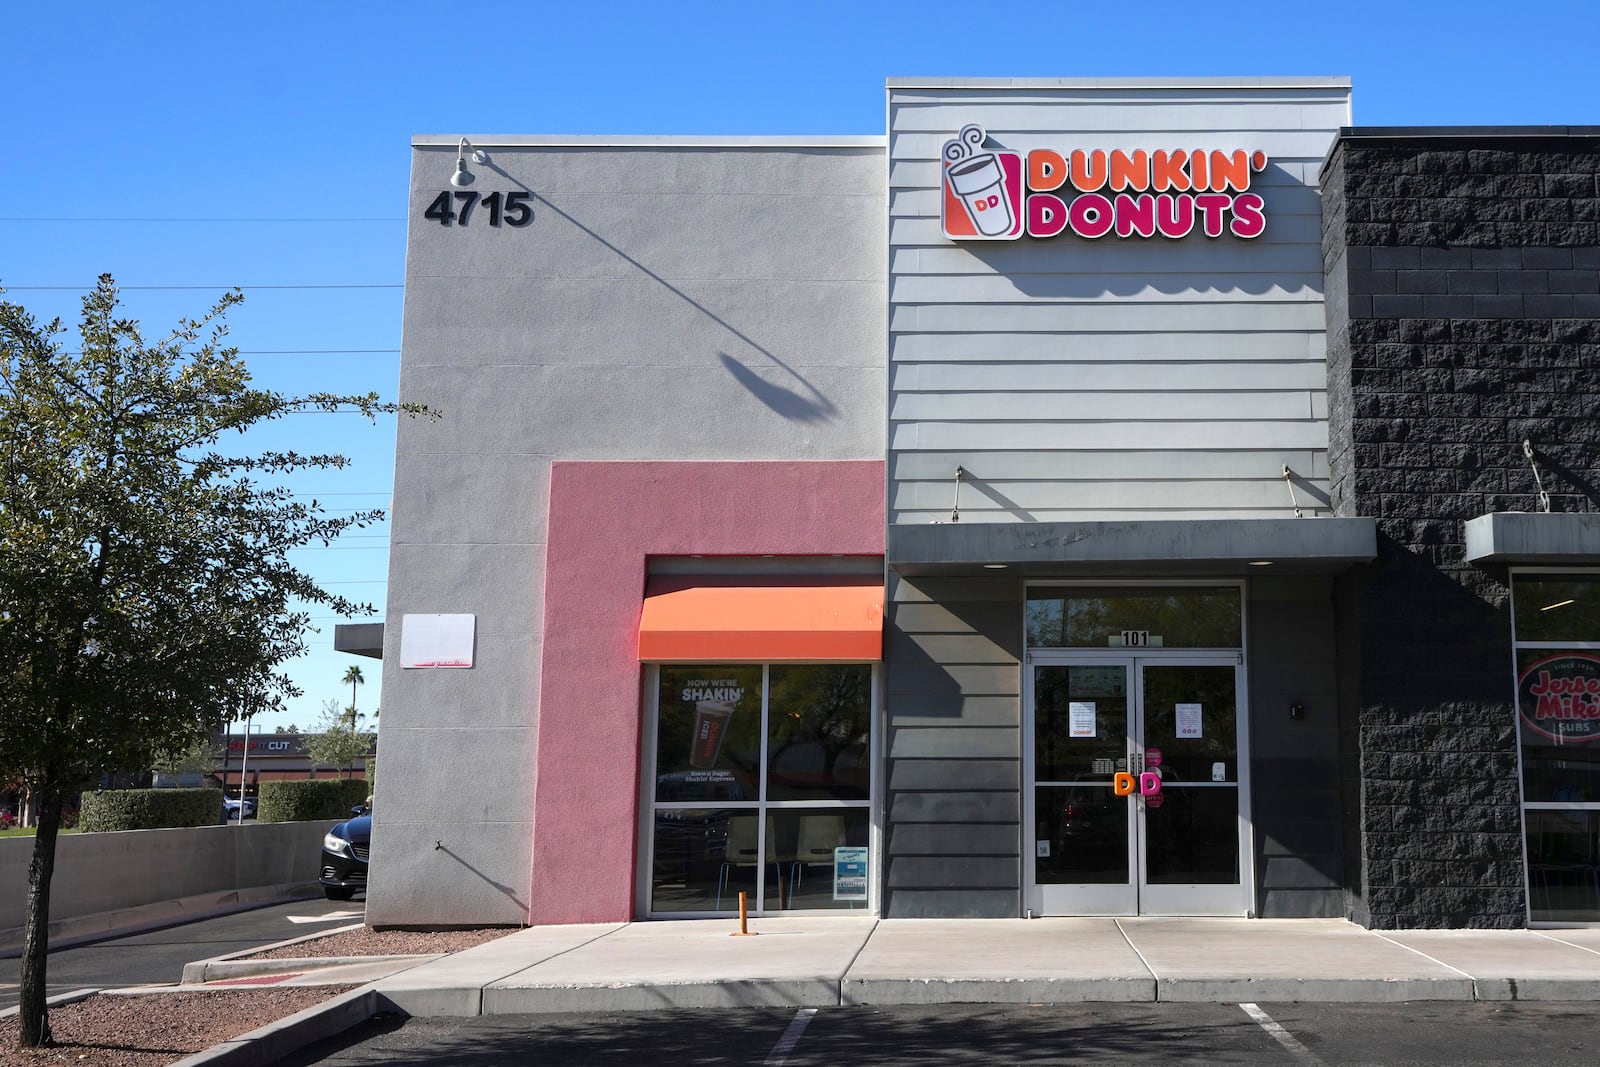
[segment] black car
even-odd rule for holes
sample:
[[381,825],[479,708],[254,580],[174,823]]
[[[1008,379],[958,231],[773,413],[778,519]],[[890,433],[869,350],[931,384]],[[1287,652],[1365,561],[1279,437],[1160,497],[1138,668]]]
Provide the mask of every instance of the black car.
[[320,881],[329,900],[350,900],[358,890],[365,890],[367,882],[372,807],[368,805],[352,809],[353,818],[332,827],[323,840]]

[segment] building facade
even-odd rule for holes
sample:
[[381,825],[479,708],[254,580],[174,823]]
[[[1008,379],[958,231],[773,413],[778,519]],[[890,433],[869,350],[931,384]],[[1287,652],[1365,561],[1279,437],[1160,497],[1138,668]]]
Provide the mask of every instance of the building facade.
[[728,914],[737,908],[933,917],[1123,914],[1343,916],[1377,928],[1600,920],[1600,785],[1588,738],[1600,732],[1600,443],[1591,413],[1600,384],[1600,138],[1594,130],[1364,130],[1352,127],[1346,80],[891,80],[886,138],[832,140],[419,137],[414,142],[401,393],[442,413],[399,427],[381,732],[385,751],[367,916],[374,924],[575,922]]

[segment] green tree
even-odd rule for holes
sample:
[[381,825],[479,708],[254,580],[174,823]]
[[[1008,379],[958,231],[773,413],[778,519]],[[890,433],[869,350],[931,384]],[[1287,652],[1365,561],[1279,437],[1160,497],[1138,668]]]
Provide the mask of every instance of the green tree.
[[330,699],[324,702],[318,732],[305,735],[304,742],[307,753],[315,764],[345,769],[345,777],[350,778],[355,760],[371,751],[375,742],[375,735],[361,730],[361,720],[354,708],[340,709],[336,700]]
[[348,668],[343,677],[342,681],[352,686],[352,699],[349,709],[351,716],[351,726],[355,726],[354,720],[356,705],[356,687],[365,682],[359,665],[353,665]]
[[208,730],[184,744],[155,753],[149,766],[158,773],[176,776],[192,773],[210,774],[215,772],[224,755],[224,748],[216,742],[215,735]]
[[345,457],[273,451],[241,457],[218,452],[220,438],[299,412],[421,412],[423,408],[381,403],[376,396],[292,395],[256,388],[236,349],[225,345],[224,314],[243,297],[235,290],[199,319],[184,319],[163,339],[147,343],[136,320],[121,317],[116,285],[104,274],[84,301],[76,351],[63,347],[60,320],[41,325],[20,306],[0,300],[0,660],[12,674],[0,693],[0,778],[19,776],[40,797],[41,815],[30,866],[21,990],[21,1041],[25,1047],[51,1043],[45,1000],[49,903],[62,801],[110,770],[143,767],[235,716],[276,709],[298,692],[282,666],[305,649],[311,606],[349,616],[372,610],[331,594],[289,562],[289,551],[382,518],[376,510],[335,517],[265,481],[306,468],[341,468]]

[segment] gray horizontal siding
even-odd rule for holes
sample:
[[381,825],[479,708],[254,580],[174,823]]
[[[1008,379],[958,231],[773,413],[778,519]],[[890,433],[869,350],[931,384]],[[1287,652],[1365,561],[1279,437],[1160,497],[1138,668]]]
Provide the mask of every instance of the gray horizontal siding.
[[[891,90],[889,155],[890,268],[889,521],[908,524],[948,520],[954,499],[953,470],[965,468],[959,508],[968,521],[1029,522],[1158,517],[1262,517],[1293,514],[1281,471],[1287,465],[1297,477],[1295,503],[1315,515],[1327,501],[1327,411],[1318,168],[1339,126],[1349,124],[1348,93],[1340,88],[1000,88]],[[1271,160],[1251,184],[1266,200],[1267,231],[1257,240],[1083,240],[1073,237],[974,244],[951,242],[940,232],[942,145],[969,121],[984,125],[993,145],[1024,152],[1032,148],[1260,150]]]
[[937,362],[969,365],[979,375],[993,364],[1027,362],[1045,364],[1038,369],[1048,372],[1052,363],[1073,367],[1087,361],[1121,363],[1138,375],[1147,364],[1167,365],[1174,361],[1233,361],[1238,360],[1303,361],[1320,370],[1323,335],[1321,329],[1247,332],[1236,327],[1189,334],[1164,334],[1130,330],[1111,332],[1075,331],[1069,338],[1058,335],[970,331],[954,334],[906,334],[890,337],[890,366],[895,373],[904,365],[919,362]]
[[1242,421],[1326,418],[1326,395],[1323,389],[1276,390],[1260,388],[1253,381],[1235,379],[1232,389],[1221,375],[1189,391],[1098,391],[1088,387],[1056,391],[946,391],[909,393],[903,390],[896,392],[889,414],[891,422],[954,421],[1109,421],[1113,420],[1166,421],[1224,420]]
[[[1326,379],[1318,364],[1310,361],[1204,362],[1116,365],[1082,360],[1037,366],[1026,363],[900,363],[893,368],[891,383],[896,403],[910,404],[923,395],[985,391],[1036,391],[1050,393],[1068,390],[1098,394],[1101,399],[1120,391],[1136,397],[1175,395],[1225,389],[1326,391]],[[1065,345],[1057,345],[1058,355],[1069,355]]]
[[1218,330],[1232,332],[1248,324],[1266,331],[1315,331],[1322,327],[1322,301],[1250,303],[1247,318],[1236,304],[1209,301],[1195,302],[1168,297],[1164,302],[1130,302],[1123,300],[1087,300],[1081,303],[938,305],[892,305],[890,327],[893,332],[1003,332],[1069,334],[1080,332],[1197,333]]
[[[1180,451],[1191,449],[1326,449],[1326,421],[1310,419],[1252,423],[1220,423],[1195,420],[1166,422],[1118,421],[1036,424],[961,422],[928,422],[897,424],[890,427],[890,448],[977,451],[1017,450],[1032,446],[1045,451],[1097,450],[1122,441],[1131,447]],[[1184,456],[1170,456],[1170,470],[1183,470]],[[1004,471],[976,471],[981,477],[1000,481]],[[1081,476],[1089,472],[1068,466]]]
[[1233,288],[1216,287],[1213,280],[1203,275],[1095,274],[1032,276],[1025,283],[1010,277],[991,275],[913,275],[894,278],[889,296],[895,304],[1026,304],[1100,300],[1110,295],[1125,301],[1168,303],[1179,297],[1187,302],[1233,303],[1246,296],[1257,302],[1317,302],[1320,308],[1322,277],[1320,272],[1232,275]]
[[[1162,466],[1170,457],[1163,452],[1131,450],[1123,452],[1077,452],[1068,457],[1036,452],[980,453],[905,452],[895,457],[888,475],[893,482],[928,480],[952,486],[955,466],[970,461],[974,470],[1005,469],[1023,480],[1060,476],[1064,464],[1080,464],[1106,478],[1161,481]],[[1191,458],[1185,469],[1189,477],[1205,479],[1255,479],[1280,476],[1282,465],[1288,465],[1297,475],[1325,480],[1327,473],[1326,454],[1310,449],[1296,452],[1236,451],[1204,451]],[[963,509],[970,493],[980,498],[999,494],[984,483],[964,479],[962,490]]]
[[1021,767],[1020,722],[1021,586],[1016,580],[1001,578],[929,578],[914,582],[892,578],[885,632],[885,665],[889,712],[884,914],[892,917],[1020,914]]

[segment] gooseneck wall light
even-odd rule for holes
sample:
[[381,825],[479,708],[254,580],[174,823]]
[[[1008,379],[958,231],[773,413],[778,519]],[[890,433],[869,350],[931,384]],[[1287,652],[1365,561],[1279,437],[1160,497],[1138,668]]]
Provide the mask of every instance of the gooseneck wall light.
[[469,185],[474,181],[474,175],[467,169],[466,156],[467,151],[471,148],[473,162],[482,165],[490,162],[490,156],[485,150],[473,148],[467,138],[461,137],[458,147],[458,153],[455,172],[449,181],[452,186],[461,187]]

